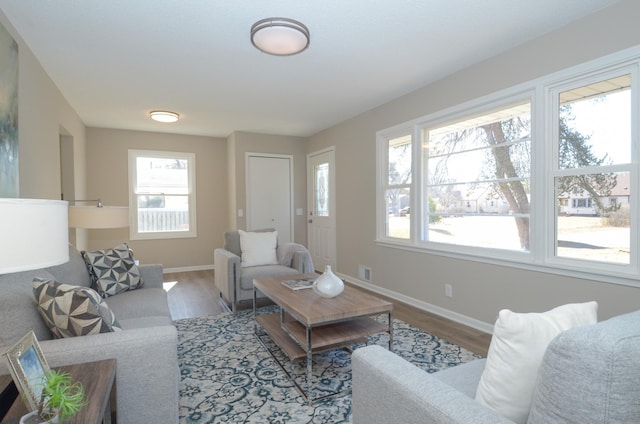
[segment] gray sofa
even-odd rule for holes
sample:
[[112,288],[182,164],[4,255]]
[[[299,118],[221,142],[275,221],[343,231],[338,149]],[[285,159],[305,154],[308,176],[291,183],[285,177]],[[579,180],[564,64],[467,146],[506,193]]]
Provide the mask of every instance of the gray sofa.
[[[636,311],[588,326],[578,327],[566,331],[557,336],[548,347],[538,374],[533,400],[527,424],[607,424],[640,423],[640,311]],[[353,409],[353,424],[384,423],[490,424],[513,423],[473,400],[485,363],[484,359],[472,362],[431,374],[426,373],[394,354],[378,346],[368,346],[355,351],[352,358],[353,376]]]
[[[303,246],[296,243],[286,243],[277,246],[277,254],[279,264],[247,267],[241,266],[241,251],[240,236],[237,230],[224,232],[224,248],[218,248],[214,250],[214,282],[223,301],[235,312],[239,302],[253,299],[253,279],[262,277],[279,276],[303,273],[314,273],[313,263],[309,251]],[[269,227],[268,229],[251,230],[257,232],[263,232],[276,231]]]
[[[166,293],[163,288],[162,265],[143,265],[139,267],[144,283],[144,287],[107,298],[106,301],[124,331],[69,338],[53,339],[50,331],[37,311],[32,288],[33,277],[52,278],[62,283],[91,287],[91,281],[85,264],[79,252],[70,245],[70,259],[67,263],[51,268],[0,275],[0,318],[2,322],[2,330],[0,334],[0,352],[4,352],[30,330],[34,331],[48,363],[51,367],[111,358],[117,359],[116,390],[117,422],[121,424],[150,423],[169,423],[174,424],[178,422],[178,399],[179,371],[177,357],[177,332],[171,320]],[[0,363],[0,374],[9,374],[6,363],[3,359]]]

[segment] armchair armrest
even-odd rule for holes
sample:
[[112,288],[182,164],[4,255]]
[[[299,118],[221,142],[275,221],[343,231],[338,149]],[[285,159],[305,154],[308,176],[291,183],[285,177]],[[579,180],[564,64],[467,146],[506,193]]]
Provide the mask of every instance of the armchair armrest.
[[363,424],[373,422],[385,424],[405,423],[460,424],[514,424],[490,409],[398,356],[379,346],[374,345],[358,349],[352,354],[353,386],[352,400],[353,424]]
[[141,276],[144,282],[143,288],[163,288],[163,266],[160,264],[145,264],[143,265],[139,265],[138,267]]
[[240,257],[223,248],[218,248],[214,250],[214,281],[215,285],[220,292],[223,299],[231,305],[235,305],[236,299],[235,291],[237,280],[239,277],[238,272],[241,262]]
[[297,243],[287,243],[278,247],[278,257],[280,264],[289,267],[296,269],[299,272],[305,274],[315,272],[312,259],[310,254],[306,247]]

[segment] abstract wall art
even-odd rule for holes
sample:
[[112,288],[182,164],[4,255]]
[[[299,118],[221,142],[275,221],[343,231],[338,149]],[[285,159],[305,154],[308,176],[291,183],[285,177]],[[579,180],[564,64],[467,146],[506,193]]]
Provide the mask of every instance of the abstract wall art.
[[18,45],[5,28],[0,23],[0,198],[6,198],[19,197],[19,166],[18,161],[19,157],[18,144]]

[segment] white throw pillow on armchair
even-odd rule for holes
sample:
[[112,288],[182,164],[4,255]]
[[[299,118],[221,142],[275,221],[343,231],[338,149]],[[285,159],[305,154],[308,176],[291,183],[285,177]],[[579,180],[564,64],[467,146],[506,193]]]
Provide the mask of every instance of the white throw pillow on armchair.
[[277,247],[277,231],[267,232],[246,232],[242,230],[238,230],[240,236],[241,256],[241,265],[244,267],[278,264],[276,249]]
[[525,424],[529,413],[539,368],[548,344],[561,332],[577,326],[595,324],[597,320],[597,302],[587,302],[587,303],[563,305],[543,313],[515,313],[507,309],[501,310],[495,324],[484,370],[476,392],[476,401],[491,408],[501,415],[519,424]]

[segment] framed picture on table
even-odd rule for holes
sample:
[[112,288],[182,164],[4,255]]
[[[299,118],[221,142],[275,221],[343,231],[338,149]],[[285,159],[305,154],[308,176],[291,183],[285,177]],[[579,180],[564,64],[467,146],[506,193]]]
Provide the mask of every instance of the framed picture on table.
[[37,410],[39,404],[44,382],[47,374],[50,370],[39,345],[34,332],[31,331],[24,336],[13,346],[3,354],[7,359],[12,377],[29,411]]

